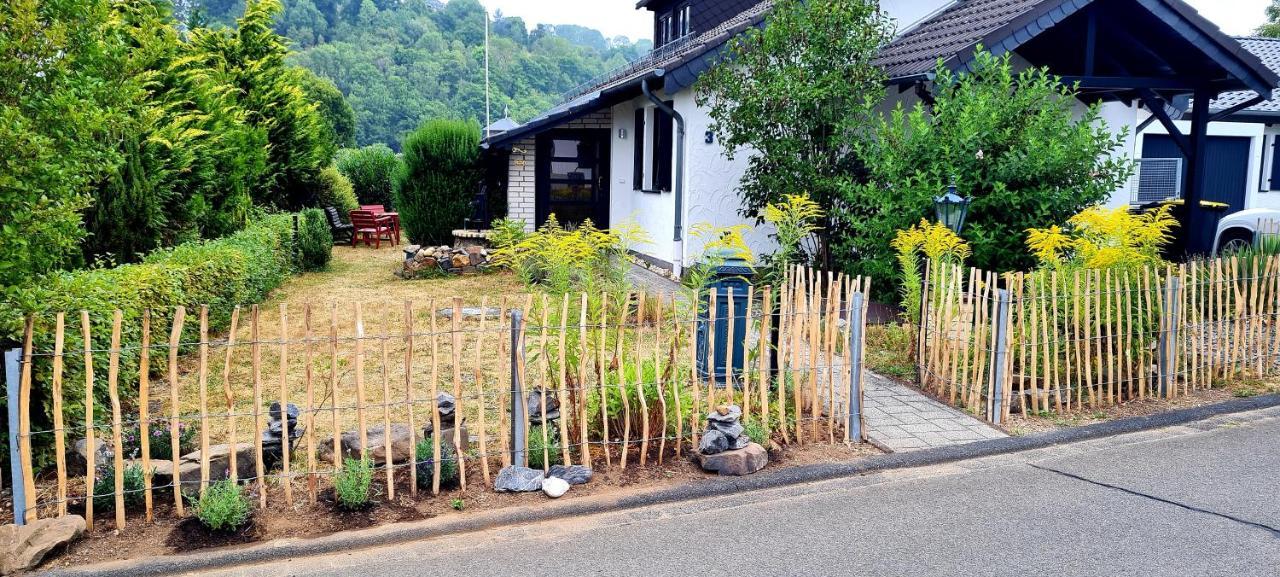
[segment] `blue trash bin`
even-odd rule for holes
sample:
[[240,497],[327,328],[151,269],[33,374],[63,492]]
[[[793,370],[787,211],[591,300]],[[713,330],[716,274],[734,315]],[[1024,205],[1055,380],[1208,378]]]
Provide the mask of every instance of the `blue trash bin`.
[[[754,275],[754,270],[747,262],[732,258],[716,270],[715,279],[709,286],[704,298],[703,306],[699,307],[697,330],[697,366],[700,376],[704,379],[714,375],[718,387],[722,387],[726,380],[738,381],[746,365],[746,346],[750,319],[746,318],[749,290],[752,285],[749,279]],[[714,328],[710,325],[710,290],[715,290],[717,294]],[[707,362],[710,353],[708,333],[714,334],[714,368]],[[729,316],[735,316],[733,335],[729,334]],[[729,294],[733,294],[733,312],[729,308]]]

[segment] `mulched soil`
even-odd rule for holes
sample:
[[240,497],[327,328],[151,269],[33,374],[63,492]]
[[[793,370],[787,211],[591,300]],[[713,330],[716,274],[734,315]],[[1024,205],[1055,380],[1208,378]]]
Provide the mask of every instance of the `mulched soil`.
[[[141,512],[130,512],[127,528],[116,531],[111,514],[101,515],[91,536],[72,545],[62,554],[41,568],[68,567],[189,552],[213,548],[242,546],[276,539],[318,537],[348,530],[519,506],[530,506],[549,499],[539,492],[519,494],[497,493],[473,484],[465,491],[444,491],[432,497],[429,490],[420,492],[416,499],[410,495],[407,473],[397,480],[395,500],[386,500],[386,485],[375,480],[371,490],[375,498],[369,507],[354,512],[337,507],[331,488],[319,492],[316,505],[309,504],[305,482],[294,486],[294,505],[286,504],[280,487],[269,487],[269,504],[266,510],[256,510],[251,525],[233,533],[211,533],[192,517],[177,519],[167,493],[157,497],[153,523],[145,523]],[[683,484],[705,482],[713,478],[686,458],[668,458],[661,466],[652,460],[643,468],[633,462],[626,468],[597,469],[591,483],[573,487],[562,499],[625,494]],[[879,453],[873,446],[863,444],[850,447],[839,445],[813,445],[801,447],[772,447],[769,468],[851,460]],[[468,468],[468,479],[482,480],[481,471]],[[462,499],[462,511],[453,509],[454,499]],[[249,497],[256,504],[256,494]]]

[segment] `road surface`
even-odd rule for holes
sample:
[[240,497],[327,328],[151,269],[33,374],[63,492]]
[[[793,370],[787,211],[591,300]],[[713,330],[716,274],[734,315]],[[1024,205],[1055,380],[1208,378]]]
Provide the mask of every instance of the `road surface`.
[[1271,409],[1172,428],[953,464],[893,472],[448,537],[388,547],[203,573],[223,577],[246,575],[366,576],[373,577],[564,575],[727,576],[844,575],[1121,576],[1280,576],[1280,409]]

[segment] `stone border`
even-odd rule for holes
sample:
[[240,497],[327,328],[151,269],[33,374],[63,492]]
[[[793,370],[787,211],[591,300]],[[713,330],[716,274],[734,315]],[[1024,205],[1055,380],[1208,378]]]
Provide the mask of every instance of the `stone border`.
[[745,477],[725,477],[614,498],[558,501],[504,509],[458,518],[435,519],[339,533],[313,539],[285,538],[237,549],[215,550],[52,570],[44,574],[52,576],[136,577],[205,571],[396,544],[499,527],[637,508],[657,504],[683,501],[860,475],[887,470],[928,466],[1022,451],[1186,424],[1216,416],[1280,407],[1280,394],[1274,394],[1060,430],[1044,434],[996,439],[909,452],[878,455],[853,461],[796,466]]

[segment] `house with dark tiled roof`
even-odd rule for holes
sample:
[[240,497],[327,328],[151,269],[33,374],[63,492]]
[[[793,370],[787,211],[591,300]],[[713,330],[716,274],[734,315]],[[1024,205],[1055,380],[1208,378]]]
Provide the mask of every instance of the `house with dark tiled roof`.
[[[1081,89],[1081,106],[1098,103],[1109,129],[1127,132],[1123,154],[1142,159],[1148,142],[1154,155],[1162,133],[1182,160],[1153,157],[1131,186],[1116,192],[1111,202],[1122,206],[1172,188],[1164,179],[1172,176],[1185,200],[1188,230],[1212,229],[1212,211],[1199,207],[1215,193],[1209,189],[1221,153],[1208,131],[1231,119],[1256,124],[1269,112],[1271,95],[1280,78],[1264,61],[1272,45],[1228,37],[1181,0],[881,0],[881,8],[897,21],[898,34],[882,49],[877,62],[888,73],[887,103],[929,101],[937,62],[963,73],[979,44],[997,54],[1011,53],[1018,66],[1043,66]],[[743,153],[730,160],[711,132],[708,112],[696,105],[692,88],[699,76],[721,58],[728,40],[750,27],[767,26],[771,0],[639,0],[637,9],[652,12],[655,47],[653,53],[566,93],[562,103],[523,124],[486,136],[484,143],[491,166],[489,191],[504,200],[508,215],[533,228],[553,214],[570,224],[589,218],[602,227],[632,220],[647,232],[654,244],[637,248],[647,259],[676,273],[702,250],[684,234],[695,223],[740,224],[738,186],[748,160]],[[772,250],[767,227],[753,227],[747,241],[760,253]]]

